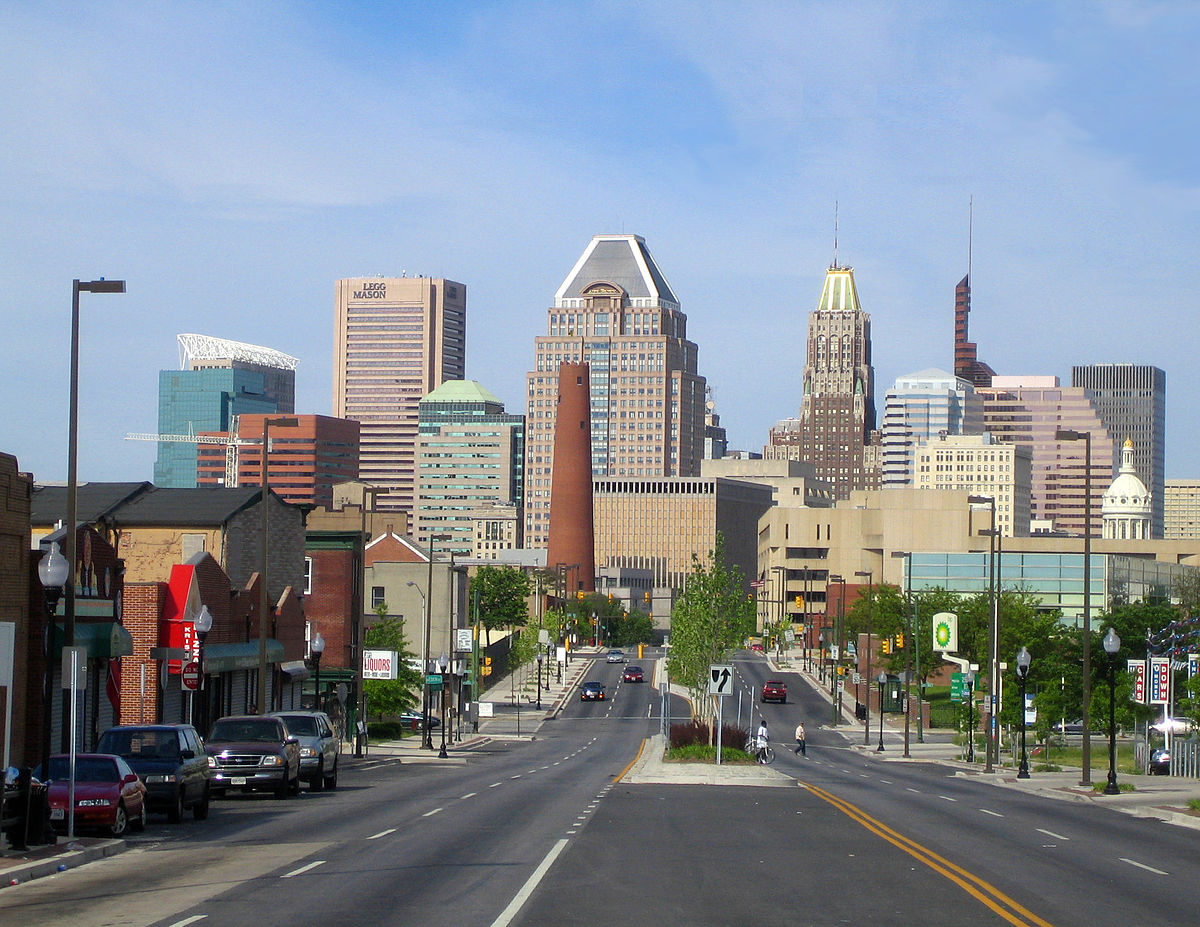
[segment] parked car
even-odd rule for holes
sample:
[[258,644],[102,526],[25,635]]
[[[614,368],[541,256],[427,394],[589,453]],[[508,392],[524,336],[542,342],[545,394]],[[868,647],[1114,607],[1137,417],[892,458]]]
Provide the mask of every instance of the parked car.
[[644,672],[641,666],[631,665],[626,667],[622,675],[622,682],[641,683],[644,681]]
[[280,717],[286,722],[289,732],[298,739],[300,750],[300,777],[314,791],[336,788],[338,779],[338,763],[340,751],[340,741],[327,714],[316,711],[289,710],[270,713],[274,716]]
[[765,649],[763,643],[755,642],[750,645],[750,650],[754,652],[760,653],[764,653]]
[[1150,725],[1151,729],[1160,733],[1170,733],[1176,735],[1181,735],[1189,733],[1195,729],[1196,725],[1191,719],[1181,718],[1166,718]]
[[580,700],[605,700],[605,686],[598,682],[591,681],[583,684],[581,688]]
[[208,758],[199,734],[191,724],[161,725],[120,726],[108,729],[99,740],[97,751],[121,756],[139,776],[148,789],[147,804],[151,812],[165,814],[171,823],[179,823],[185,810],[191,808],[195,820],[204,820],[209,814],[211,774]]
[[[109,754],[76,754],[74,793],[75,804],[74,825],[77,830],[94,829],[103,831],[120,838],[131,828],[136,831],[144,830],[146,817],[146,786],[125,760],[118,756]],[[48,797],[51,823],[55,830],[65,833],[68,826],[70,795],[70,757],[64,753],[49,757],[49,767],[44,776],[40,765],[33,775],[38,779],[49,784]]]
[[787,699],[787,684],[780,680],[768,680],[763,685],[761,693],[761,702],[776,701],[782,703],[786,703]]
[[[424,713],[416,710],[409,710],[401,713],[399,717],[400,721],[404,726],[413,730],[424,730]],[[439,727],[441,723],[440,719],[435,715],[431,715],[429,719],[429,727],[432,729]]]
[[1151,752],[1148,772],[1152,775],[1170,775],[1170,756],[1168,751],[1164,748],[1158,748]]
[[619,649],[612,649],[607,652],[606,661],[608,663],[626,663],[626,657],[623,651]]
[[300,749],[297,737],[290,733],[284,720],[278,717],[250,715],[225,717],[215,722],[206,743],[206,751],[212,762],[212,794],[220,798],[229,789],[244,791],[271,790],[279,800],[298,793],[300,785]]

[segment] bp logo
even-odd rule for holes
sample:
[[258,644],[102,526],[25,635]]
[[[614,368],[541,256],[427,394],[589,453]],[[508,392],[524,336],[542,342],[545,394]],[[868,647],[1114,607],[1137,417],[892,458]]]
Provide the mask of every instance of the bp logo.
[[934,650],[953,652],[957,651],[957,615],[949,612],[942,612],[934,615],[932,620],[934,644]]
[[950,642],[951,634],[949,622],[943,621],[937,624],[935,631],[935,636],[936,642],[939,648],[946,648]]

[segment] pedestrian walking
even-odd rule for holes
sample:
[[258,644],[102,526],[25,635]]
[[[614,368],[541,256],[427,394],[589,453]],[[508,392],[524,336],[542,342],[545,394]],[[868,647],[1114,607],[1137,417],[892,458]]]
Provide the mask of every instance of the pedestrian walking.
[[795,737],[797,744],[795,753],[806,756],[806,734],[803,722],[800,722],[797,726],[795,732]]

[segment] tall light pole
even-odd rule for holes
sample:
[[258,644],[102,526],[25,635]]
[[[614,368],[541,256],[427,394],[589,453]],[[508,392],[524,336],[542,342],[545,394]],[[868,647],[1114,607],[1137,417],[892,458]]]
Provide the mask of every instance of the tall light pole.
[[319,630],[311,640],[310,647],[315,674],[315,710],[322,711],[322,703],[320,681],[320,663],[325,647],[325,641]]
[[264,416],[262,427],[260,497],[261,512],[260,581],[257,713],[262,714],[270,710],[267,701],[267,645],[270,608],[268,587],[269,519],[269,431],[271,427],[298,427],[297,418]]
[[1019,713],[1021,740],[1021,755],[1017,778],[1026,779],[1030,778],[1026,749],[1026,716],[1025,712],[1027,679],[1031,660],[1031,655],[1025,646],[1022,646],[1016,655],[1016,661],[1020,700]]
[[[366,576],[366,549],[369,542],[367,519],[367,499],[371,499],[371,511],[374,516],[378,497],[384,490],[380,487],[370,487],[363,483],[360,504],[360,561],[358,565],[356,581],[358,592],[357,610],[354,621],[352,650],[355,663],[355,758],[362,758],[364,750],[366,702],[363,675],[363,652],[365,648]],[[372,517],[371,529],[373,534],[374,521]]]
[[198,688],[201,695],[201,708],[197,722],[202,732],[207,734],[208,706],[204,663],[206,638],[213,625],[213,617],[206,604],[202,604],[199,612],[194,621],[194,625],[198,640],[198,652],[199,678]]
[[[413,588],[420,596],[422,600],[423,620],[424,633],[422,665],[422,728],[423,748],[432,749],[429,732],[428,704],[427,703],[428,687],[424,680],[428,670],[428,632],[430,623],[429,602],[425,592],[414,581],[407,581],[406,585]],[[432,548],[430,554],[430,571],[432,562]]]
[[831,669],[833,676],[831,695],[832,709],[832,722],[835,726],[839,723],[841,715],[840,708],[842,690],[841,685],[842,680],[837,671],[840,665],[844,644],[842,640],[842,622],[844,601],[845,581],[843,576],[836,574],[828,574],[826,582],[826,589],[833,582],[839,583],[839,593],[838,606],[833,633],[833,644],[838,647],[838,660],[834,661]]
[[985,773],[993,773],[993,752],[998,752],[997,729],[998,677],[998,635],[996,551],[996,517],[995,496],[969,495],[967,500],[969,505],[984,504],[989,506],[990,513],[989,538],[989,582],[988,675],[989,679],[988,696],[989,713],[985,749]]
[[52,676],[51,653],[57,604],[63,593],[63,588],[70,576],[70,569],[67,559],[60,553],[57,543],[51,543],[49,551],[38,562],[38,574],[43,587],[46,610],[44,637],[44,666],[41,743],[41,769],[48,776],[52,723]]
[[781,628],[786,607],[785,603],[786,591],[786,566],[776,565],[771,567],[772,574],[779,573],[776,602],[778,606],[773,624],[778,628]]
[[1090,594],[1092,486],[1091,481],[1092,462],[1091,457],[1091,432],[1063,429],[1059,429],[1054,433],[1057,441],[1085,441],[1084,520],[1083,614],[1082,667],[1082,731],[1081,785],[1091,785],[1091,774],[1090,711],[1091,687],[1091,641]]
[[1110,626],[1103,640],[1103,646],[1108,656],[1109,706],[1108,732],[1109,736],[1109,766],[1104,794],[1109,795],[1116,795],[1120,793],[1117,781],[1116,770],[1115,719],[1115,679],[1117,658],[1121,645],[1121,640],[1115,629]]
[[[905,652],[906,680],[905,678],[904,758],[910,758],[910,716],[911,681],[913,670],[913,652],[920,646],[913,632],[913,615],[915,607],[912,597],[911,586],[911,552],[894,551],[891,556],[905,559],[905,582],[906,600],[909,606],[907,637],[907,645]],[[918,679],[918,741],[921,742],[921,689]],[[919,655],[917,670],[919,677]]]
[[[864,706],[864,746],[869,745],[870,734],[869,727],[869,705],[872,649],[872,591],[873,571],[856,571],[855,576],[867,576],[867,625],[866,670],[865,677],[867,681],[867,695]],[[882,701],[880,707],[882,715]]]
[[[69,388],[69,415],[66,530],[64,541],[64,553],[68,567],[68,577],[64,584],[65,593],[64,608],[64,646],[71,647],[75,645],[75,597],[77,557],[77,544],[76,527],[78,519],[78,478],[77,474],[78,442],[79,318],[79,296],[80,292],[99,293],[125,293],[126,281],[101,279],[93,281],[72,280],[72,301]],[[63,750],[67,745],[68,730],[63,724]]]
[[877,678],[879,686],[879,738],[876,752],[884,752],[883,731],[883,716],[884,690],[887,680],[887,675],[885,671],[881,671]]

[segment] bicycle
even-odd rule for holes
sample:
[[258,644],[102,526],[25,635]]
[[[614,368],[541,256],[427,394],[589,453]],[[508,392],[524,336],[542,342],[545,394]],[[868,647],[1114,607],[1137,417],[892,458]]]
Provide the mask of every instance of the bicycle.
[[758,763],[764,765],[769,765],[775,761],[775,752],[769,744],[759,747],[753,738],[747,743],[746,752],[753,756]]

